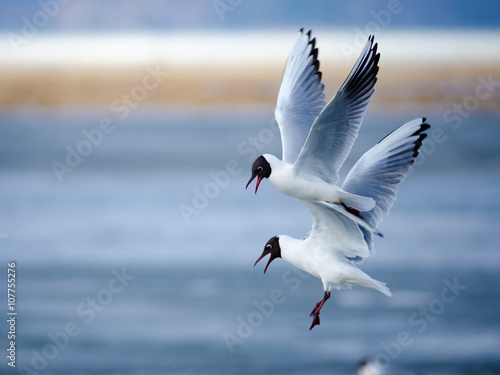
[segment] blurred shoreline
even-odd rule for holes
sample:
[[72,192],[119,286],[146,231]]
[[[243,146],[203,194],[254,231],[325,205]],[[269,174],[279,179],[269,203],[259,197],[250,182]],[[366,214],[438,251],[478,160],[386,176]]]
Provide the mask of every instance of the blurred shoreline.
[[[262,31],[228,34],[201,34],[150,36],[53,36],[36,38],[15,50],[5,37],[0,44],[0,52],[4,57],[0,64],[0,108],[32,106],[56,107],[78,105],[134,106],[143,103],[147,104],[196,106],[261,104],[274,105],[287,56],[295,38],[295,31],[266,32]],[[495,31],[466,33],[417,31],[411,32],[384,31],[378,39],[381,56],[380,70],[373,100],[374,106],[450,106],[463,103],[469,96],[469,106],[478,106],[473,110],[489,110],[498,108],[500,102],[500,33]],[[333,96],[351,69],[365,36],[338,30],[318,30],[316,35],[327,100]],[[487,88],[479,88],[485,82],[492,82]]]
[[[177,70],[164,67],[155,68],[167,74],[154,89],[149,90],[143,86],[144,75],[149,73],[143,69],[136,68],[48,69],[25,69],[0,72],[0,106],[4,107],[41,105],[49,107],[73,105],[115,105],[158,104],[194,105],[245,104],[260,104],[271,105],[275,103],[280,84],[282,67],[249,66],[238,70],[206,68]],[[417,105],[447,106],[462,102],[469,96],[476,97],[476,89],[485,81],[500,83],[500,66],[453,67],[431,66],[422,67],[414,66],[385,66],[381,67],[373,101],[377,105],[403,104],[412,106]],[[344,66],[335,71],[324,73],[323,80],[328,100],[332,97],[349,72],[349,67]],[[481,101],[479,110],[497,109],[500,104],[500,90],[492,91],[487,100]]]

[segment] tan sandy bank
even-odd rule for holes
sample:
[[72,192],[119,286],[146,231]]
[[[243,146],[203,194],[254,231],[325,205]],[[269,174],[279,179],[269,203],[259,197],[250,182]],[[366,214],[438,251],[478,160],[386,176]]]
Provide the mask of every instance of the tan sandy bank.
[[[121,102],[167,104],[209,105],[216,104],[271,104],[275,102],[279,88],[283,66],[271,66],[253,65],[234,67],[195,67],[183,68],[152,64],[145,67],[111,68],[73,68],[65,67],[8,69],[0,70],[0,106],[19,106],[32,105],[59,106],[81,104],[110,105]],[[435,65],[405,66],[382,64],[372,103],[383,104],[398,103],[408,105],[428,104],[435,105],[449,105],[466,101],[469,106],[476,106],[476,97],[481,109],[500,108],[500,66],[451,66]],[[334,94],[349,72],[350,65],[323,68],[323,79],[328,100]]]

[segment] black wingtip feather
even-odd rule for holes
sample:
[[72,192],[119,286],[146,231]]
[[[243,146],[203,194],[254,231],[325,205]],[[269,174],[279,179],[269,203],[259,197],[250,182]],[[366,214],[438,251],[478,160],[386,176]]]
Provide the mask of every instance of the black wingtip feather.
[[[314,48],[314,43],[309,43],[311,44],[313,48],[311,49],[310,56],[314,57],[313,58],[313,61],[317,61],[318,59],[317,60],[318,53],[318,49],[316,48]],[[314,42],[314,39],[313,40]]]
[[319,60],[315,60],[315,62],[313,64],[315,68],[315,73],[318,73],[319,71]]
[[[321,82],[322,76],[322,74],[320,70],[320,62],[318,58],[318,48],[316,48],[316,38],[312,38],[312,30],[309,30],[306,35],[308,36],[309,40],[308,44],[311,45],[311,50],[309,55],[312,56],[312,60],[311,65],[315,66],[314,67],[314,73],[318,75],[318,79],[320,83]],[[302,31],[303,33],[303,29],[301,29]]]
[[371,36],[368,39],[370,43],[370,48],[359,65],[353,73],[350,79],[344,83],[345,85],[344,89],[345,91],[351,99],[360,98],[364,97],[367,92],[374,88],[379,70],[378,64],[380,59],[380,53],[377,52],[378,47],[377,43],[373,44],[374,38],[375,37]]
[[[420,125],[419,129],[412,134],[412,136],[414,136],[420,134],[431,127],[430,125],[426,123],[426,117],[422,118],[422,122]],[[391,135],[397,130],[399,129],[399,127],[395,129],[382,138],[378,143],[380,143],[390,136]]]
[[[427,134],[426,133],[422,133],[419,138],[415,141],[415,145],[413,151],[413,157],[415,157],[416,158],[419,154],[419,149],[422,145],[423,141],[427,136]],[[412,162],[413,164],[413,161]]]
[[[314,68],[313,74],[317,75],[317,81],[321,86],[321,91],[324,91],[324,86],[321,82],[322,78],[322,72],[318,69],[320,69],[320,61],[318,58],[318,48],[316,48],[316,38],[312,38],[312,30],[310,30],[305,34],[308,38],[308,43],[311,47],[309,54],[311,57],[312,55],[311,64]],[[304,28],[302,27],[299,31],[300,34],[304,35]],[[285,72],[287,65],[285,65],[284,72]],[[282,78],[283,80],[283,75]]]
[[431,127],[430,125],[426,123],[422,123],[419,129],[413,134],[411,135],[417,135],[423,132],[424,131],[425,131]]
[[[422,133],[427,130],[431,127],[429,124],[425,123],[426,119],[424,118],[423,117],[423,122],[420,127],[416,132],[412,134],[413,136],[418,135],[420,135],[415,142],[415,145],[413,149],[413,157],[415,157],[416,158],[419,154],[419,149],[422,145],[423,144],[423,140],[427,137],[427,133]],[[412,163],[413,165],[413,160]]]
[[317,52],[316,43],[316,38],[313,38],[309,40],[309,44],[311,45],[311,54],[312,52],[312,51],[316,50]]

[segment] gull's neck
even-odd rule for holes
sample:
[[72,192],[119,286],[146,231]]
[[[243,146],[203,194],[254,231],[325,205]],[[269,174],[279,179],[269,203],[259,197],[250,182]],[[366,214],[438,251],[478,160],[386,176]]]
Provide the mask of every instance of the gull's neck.
[[294,192],[290,190],[295,184],[295,180],[293,170],[293,164],[282,161],[275,156],[270,154],[265,154],[263,155],[268,162],[271,167],[271,173],[268,179],[271,184],[279,191],[285,194],[289,195],[294,196]]

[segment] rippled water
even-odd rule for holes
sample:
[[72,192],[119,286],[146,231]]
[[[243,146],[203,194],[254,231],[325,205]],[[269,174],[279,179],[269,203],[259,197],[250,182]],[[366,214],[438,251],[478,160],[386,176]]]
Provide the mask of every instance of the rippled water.
[[[386,237],[376,240],[377,253],[362,264],[361,269],[391,287],[393,298],[363,288],[334,292],[321,313],[321,325],[309,331],[311,310],[323,294],[321,282],[300,272],[283,261],[275,261],[264,276],[262,266],[252,267],[268,238],[279,233],[300,237],[307,234],[311,221],[301,204],[279,194],[265,181],[256,196],[244,188],[253,158],[264,151],[279,154],[279,138],[270,122],[272,110],[257,108],[237,110],[215,109],[201,113],[179,110],[142,109],[123,121],[112,118],[112,130],[100,138],[94,130],[107,114],[106,109],[79,109],[56,113],[35,110],[0,114],[0,189],[1,277],[6,278],[7,261],[17,262],[17,369],[23,373],[72,374],[355,374],[358,362],[369,357],[393,372],[491,374],[500,373],[500,315],[498,223],[500,218],[500,135],[498,115],[477,113],[452,128],[438,109],[426,115],[436,130],[410,177],[402,185],[395,206],[380,228]],[[410,110],[401,114],[377,113],[368,115],[346,169],[367,149],[394,128],[420,114]],[[0,324],[0,341],[6,350],[7,324]],[[56,176],[54,161],[72,169]],[[2,355],[2,373],[11,371]],[[1,301],[7,301],[4,285],[0,289]],[[93,134],[94,146],[85,134]],[[73,151],[83,154],[80,161]]]

